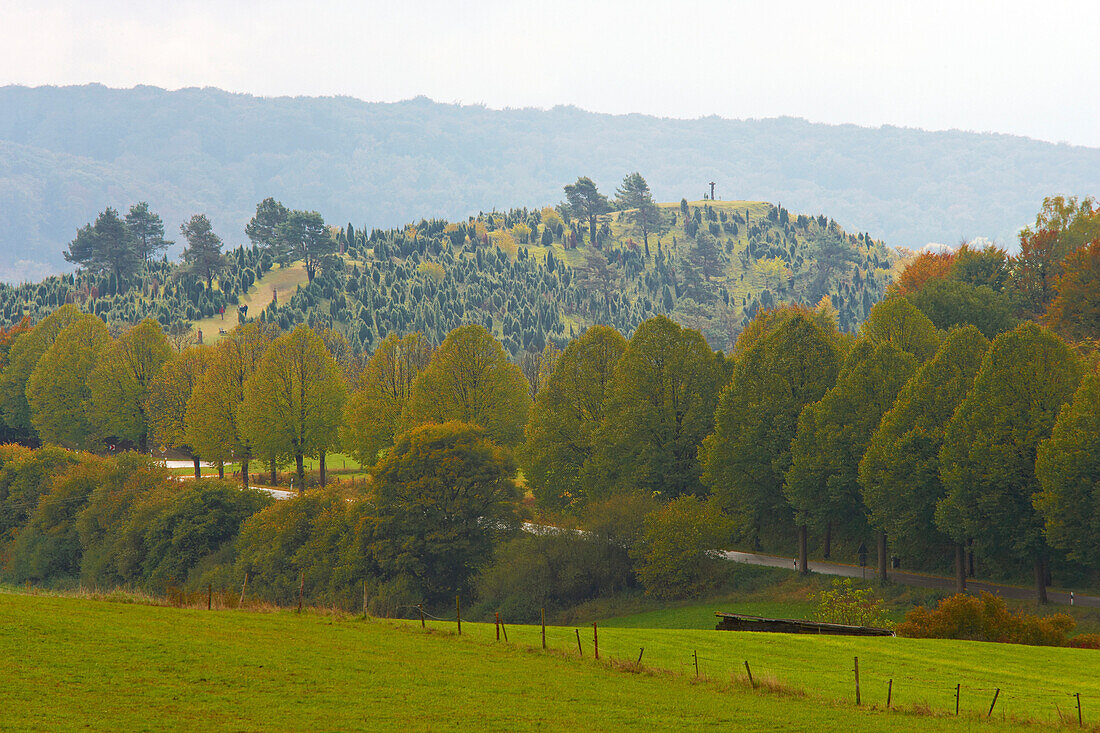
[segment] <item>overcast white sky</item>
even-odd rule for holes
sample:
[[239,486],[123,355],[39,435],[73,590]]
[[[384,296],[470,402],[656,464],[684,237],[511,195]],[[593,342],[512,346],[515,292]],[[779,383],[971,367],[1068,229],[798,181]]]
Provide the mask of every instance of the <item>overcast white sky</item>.
[[1003,132],[1100,148],[1100,2],[921,2],[760,1],[756,2],[451,2],[392,0],[387,2],[188,0],[72,0],[0,0],[0,84],[70,84],[97,82],[116,87],[150,84],[164,87],[209,86],[262,95],[347,95],[371,101],[394,101],[422,94],[443,102],[480,103],[497,108],[573,104],[588,110],[691,118],[713,114],[733,118],[791,115],[824,122]]

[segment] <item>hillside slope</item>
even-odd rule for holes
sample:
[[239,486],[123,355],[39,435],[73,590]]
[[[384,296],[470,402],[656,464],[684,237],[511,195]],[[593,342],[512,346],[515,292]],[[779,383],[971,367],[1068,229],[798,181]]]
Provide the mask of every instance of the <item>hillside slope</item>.
[[355,350],[369,350],[389,333],[422,332],[437,345],[453,327],[478,322],[493,331],[512,355],[541,350],[550,340],[562,344],[596,322],[611,325],[628,335],[645,319],[661,313],[702,332],[714,349],[730,350],[739,332],[758,310],[789,302],[815,306],[827,298],[844,330],[854,331],[884,294],[900,255],[866,234],[849,234],[827,216],[798,215],[764,202],[698,202],[662,205],[659,225],[646,239],[625,211],[602,216],[596,247],[583,243],[586,228],[576,219],[567,225],[553,208],[482,214],[468,221],[425,220],[396,230],[337,230],[342,251],[309,283],[301,268],[277,267],[270,252],[253,247],[233,249],[220,276],[210,285],[185,267],[153,261],[131,282],[119,283],[110,275],[64,275],[21,286],[0,285],[0,324],[16,322],[25,315],[36,321],[61,304],[73,302],[120,328],[151,316],[172,333],[202,329],[211,336],[243,319],[263,318],[287,329],[302,323],[340,330]]
[[170,233],[192,213],[205,212],[232,245],[244,241],[239,234],[260,199],[271,195],[297,208],[318,210],[331,220],[384,229],[424,216],[462,219],[481,210],[502,209],[561,199],[561,185],[587,174],[608,192],[632,169],[644,173],[658,199],[700,198],[708,181],[718,181],[718,198],[775,201],[797,211],[825,211],[851,230],[868,231],[893,245],[920,246],[930,241],[954,243],[961,237],[989,236],[1011,246],[1015,230],[1030,221],[1044,195],[1100,193],[1100,151],[1003,135],[813,124],[799,119],[726,120],[715,117],[693,120],[595,114],[568,107],[496,111],[481,107],[439,104],[423,98],[393,104],[369,103],[347,98],[261,98],[209,89],[163,90],[151,87],[120,90],[93,85],[78,87],[0,87],[0,250],[0,279],[30,278],[66,267],[59,253],[78,228],[106,205],[120,207],[142,198],[163,215]]

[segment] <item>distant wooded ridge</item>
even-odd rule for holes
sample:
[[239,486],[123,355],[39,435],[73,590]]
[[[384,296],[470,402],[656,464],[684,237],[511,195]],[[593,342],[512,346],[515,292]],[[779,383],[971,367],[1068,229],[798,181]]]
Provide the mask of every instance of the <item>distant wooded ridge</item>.
[[92,85],[76,87],[0,87],[0,280],[34,279],[67,268],[61,255],[76,229],[106,207],[146,199],[173,231],[195,211],[206,211],[217,232],[235,245],[258,200],[270,195],[322,213],[330,221],[351,221],[366,228],[397,226],[424,217],[463,219],[478,212],[544,204],[561,199],[561,183],[583,169],[604,189],[616,184],[625,169],[644,173],[658,201],[699,200],[715,180],[718,199],[772,200],[793,210],[825,212],[850,231],[865,231],[889,244],[912,247],[984,236],[1010,248],[1045,196],[1055,193],[1086,195],[1100,191],[1100,149],[1053,144],[1010,135],[816,124],[799,119],[728,120],[715,117],[692,120],[590,113],[576,108],[500,110],[437,103],[422,97],[398,103],[371,103],[349,98],[263,98],[211,89],[164,90],[145,86],[122,90]]

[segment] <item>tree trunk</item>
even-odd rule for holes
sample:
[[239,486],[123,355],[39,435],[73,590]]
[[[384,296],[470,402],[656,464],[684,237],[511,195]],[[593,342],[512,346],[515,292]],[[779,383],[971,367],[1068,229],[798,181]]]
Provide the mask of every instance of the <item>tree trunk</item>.
[[877,536],[879,580],[882,584],[888,582],[887,542],[887,537],[885,531],[880,531]]
[[973,539],[968,540],[967,563],[967,576],[971,578],[975,577],[975,559],[973,549]]
[[596,216],[589,216],[590,236],[590,243],[592,247],[599,249],[597,243],[597,239]]
[[275,458],[270,459],[270,482],[273,487],[277,485],[277,467]]
[[808,574],[808,560],[807,537],[807,526],[804,524],[799,526],[798,531],[798,570],[800,574],[804,575]]
[[249,488],[249,462],[248,458],[243,458],[241,464],[241,468],[242,484],[245,489]]
[[224,465],[224,461],[218,460],[218,471],[219,479],[224,480],[225,476]]
[[831,522],[827,522],[826,524],[824,540],[824,551],[823,555],[825,559],[829,559],[831,554],[831,539],[832,527]]
[[305,481],[304,466],[304,458],[302,453],[298,452],[295,457],[296,459],[296,468],[299,485],[298,488],[298,495],[301,496],[304,494],[304,485]]
[[1035,559],[1035,575],[1037,598],[1037,603],[1041,605],[1048,603],[1046,587],[1046,571],[1044,558],[1038,554]]
[[955,561],[956,593],[964,593],[966,590],[966,556],[965,547],[961,544],[956,544],[955,549]]
[[197,455],[193,455],[193,459],[194,477],[196,480],[201,478],[201,471],[200,460]]
[[323,488],[326,484],[326,453],[322,450],[319,454],[319,482]]

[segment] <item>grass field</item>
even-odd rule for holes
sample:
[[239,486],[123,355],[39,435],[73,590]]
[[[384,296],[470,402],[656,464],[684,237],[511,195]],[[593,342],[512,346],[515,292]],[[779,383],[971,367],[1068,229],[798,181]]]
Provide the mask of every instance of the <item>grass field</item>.
[[[508,627],[509,644],[495,642],[493,625],[463,624],[463,636],[454,636],[454,624],[431,620],[426,632],[415,622],[380,621],[320,612],[302,614],[192,610],[9,592],[0,594],[0,651],[8,667],[0,693],[0,728],[7,730],[183,730],[404,729],[551,730],[712,729],[855,731],[908,730],[914,731],[1013,730],[1013,714],[1053,721],[1055,700],[1066,713],[1072,704],[1067,691],[1082,692],[1087,721],[1095,711],[1100,719],[1100,656],[1097,652],[890,639],[854,639],[643,629],[600,629],[601,663],[592,660],[592,629],[581,630],[584,659],[578,659],[574,628],[548,628],[549,654],[538,649],[538,627]],[[952,707],[955,681],[963,682],[963,717],[882,711],[887,672],[894,677],[896,705],[910,707],[925,701],[937,712]],[[748,658],[758,681],[772,678],[804,688],[806,694],[753,689],[730,675]],[[859,654],[865,704],[859,710],[851,704],[851,656]],[[978,723],[992,695],[975,688],[1003,687],[994,718]],[[643,667],[672,670],[640,673],[635,664],[606,661],[634,659],[644,645]],[[695,681],[691,654],[698,649],[702,679]]]

